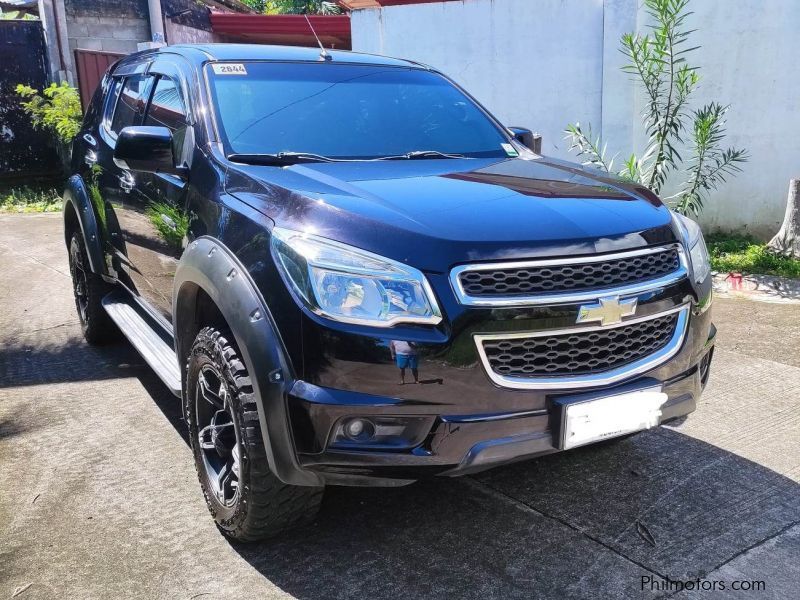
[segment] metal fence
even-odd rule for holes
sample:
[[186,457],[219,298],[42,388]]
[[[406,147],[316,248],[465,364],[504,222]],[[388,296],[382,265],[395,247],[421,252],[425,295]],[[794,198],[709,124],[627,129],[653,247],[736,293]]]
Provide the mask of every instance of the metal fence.
[[108,52],[77,49],[75,52],[75,61],[79,88],[82,106],[85,111],[96,89],[108,67],[124,56],[124,54]]

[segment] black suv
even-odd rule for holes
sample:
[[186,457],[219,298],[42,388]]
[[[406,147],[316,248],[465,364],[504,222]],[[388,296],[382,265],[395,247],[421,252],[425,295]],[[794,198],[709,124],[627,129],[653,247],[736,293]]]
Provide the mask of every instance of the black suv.
[[131,55],[109,69],[93,99],[73,149],[73,173],[65,194],[64,219],[76,304],[87,341],[99,344],[123,333],[182,403],[200,481],[210,510],[223,533],[240,540],[259,539],[314,516],[326,484],[395,487],[428,475],[459,475],[639,431],[692,412],[708,376],[715,332],[709,310],[712,294],[707,251],[697,224],[673,213],[647,189],[536,153],[531,131],[505,127],[464,91],[436,70],[413,62],[355,53],[244,45],[173,46]]

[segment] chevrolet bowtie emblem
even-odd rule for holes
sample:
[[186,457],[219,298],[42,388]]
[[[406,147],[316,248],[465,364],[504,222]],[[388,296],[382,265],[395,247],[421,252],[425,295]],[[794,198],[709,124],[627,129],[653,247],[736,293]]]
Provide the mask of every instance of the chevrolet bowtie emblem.
[[622,322],[623,317],[631,316],[635,314],[637,306],[637,298],[622,300],[617,296],[601,298],[597,303],[580,306],[577,323],[599,322],[602,326],[616,324]]

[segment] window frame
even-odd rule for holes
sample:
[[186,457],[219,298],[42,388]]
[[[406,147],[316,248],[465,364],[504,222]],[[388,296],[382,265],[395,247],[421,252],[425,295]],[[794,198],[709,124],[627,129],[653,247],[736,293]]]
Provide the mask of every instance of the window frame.
[[111,128],[117,103],[126,78],[125,76],[112,76],[110,82],[109,91],[105,97],[102,116],[100,129],[103,134],[115,142],[118,136]]
[[128,77],[136,75],[141,75],[145,77],[149,76],[149,68],[152,63],[152,58],[145,60],[136,60],[127,64],[124,60],[114,66],[108,76],[110,80],[109,85],[113,86],[106,94],[103,100],[103,108],[102,117],[98,128],[100,135],[111,148],[115,147],[118,135],[111,128],[121,92]]
[[193,107],[191,89],[189,81],[189,74],[184,69],[179,66],[174,58],[178,58],[178,55],[169,55],[165,54],[158,57],[152,64],[147,74],[155,76],[159,78],[166,77],[172,80],[176,85],[180,91],[186,117],[187,125],[193,127],[195,124],[195,117]]
[[[113,125],[122,97],[122,93],[129,80],[134,77],[141,78],[144,85],[143,92],[136,97],[138,102],[143,101],[144,106],[141,113],[130,126],[136,126],[141,125],[147,110],[154,88],[156,77],[148,72],[142,73],[133,73],[121,77],[122,83],[119,90],[109,125],[109,132],[116,142],[119,133],[113,130]],[[138,108],[134,113],[138,113]]]

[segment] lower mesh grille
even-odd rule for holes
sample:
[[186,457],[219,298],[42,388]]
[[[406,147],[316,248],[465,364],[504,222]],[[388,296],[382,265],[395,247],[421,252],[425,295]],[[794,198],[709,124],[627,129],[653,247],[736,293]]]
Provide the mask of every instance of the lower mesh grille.
[[571,333],[502,339],[486,339],[481,342],[490,368],[498,375],[514,377],[547,377],[589,375],[615,369],[645,358],[667,346],[674,334],[679,318],[677,312],[648,320],[612,328]]

